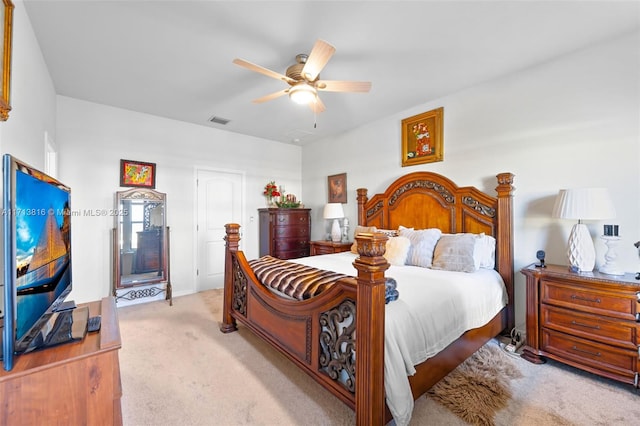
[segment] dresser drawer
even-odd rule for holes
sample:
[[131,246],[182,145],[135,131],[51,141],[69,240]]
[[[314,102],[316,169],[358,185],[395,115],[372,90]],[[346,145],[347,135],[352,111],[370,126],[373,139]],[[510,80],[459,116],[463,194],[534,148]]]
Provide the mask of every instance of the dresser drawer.
[[305,239],[280,239],[274,241],[275,249],[280,252],[284,251],[301,250],[305,250],[309,253],[309,241]]
[[336,253],[336,249],[330,245],[314,245],[312,255],[316,255],[331,254]]
[[564,362],[570,361],[579,364],[589,370],[597,370],[600,374],[633,384],[638,362],[638,352],[605,345],[545,329],[542,329],[542,349],[550,354],[556,355]]
[[630,297],[624,297],[619,294],[611,294],[603,291],[599,291],[591,287],[577,285],[573,285],[560,281],[548,280],[542,279],[540,283],[540,302],[565,307],[569,309],[633,321],[635,321],[636,303],[635,298]]
[[309,226],[274,226],[273,230],[275,238],[302,238],[308,240],[309,235],[310,233]]
[[276,257],[283,260],[300,258],[309,256],[309,250],[307,249],[298,249],[300,250],[282,251],[276,251]]
[[595,340],[605,344],[614,345],[632,350],[637,349],[637,334],[639,325],[634,322],[627,322],[612,320],[585,313],[581,313],[547,305],[541,305],[540,311],[541,319],[541,326],[553,329],[562,332],[584,338]]
[[307,211],[302,211],[298,212],[290,211],[279,213],[274,214],[274,225],[276,226],[287,225],[285,226],[294,225],[309,225],[309,215]]

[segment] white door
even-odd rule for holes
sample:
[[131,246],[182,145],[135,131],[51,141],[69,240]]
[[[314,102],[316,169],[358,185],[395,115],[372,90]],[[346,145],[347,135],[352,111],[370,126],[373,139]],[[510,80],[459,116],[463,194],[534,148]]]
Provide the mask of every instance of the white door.
[[241,223],[243,207],[242,205],[243,177],[241,173],[221,171],[197,170],[197,276],[196,281],[197,291],[223,287],[225,252],[225,224],[234,222]]

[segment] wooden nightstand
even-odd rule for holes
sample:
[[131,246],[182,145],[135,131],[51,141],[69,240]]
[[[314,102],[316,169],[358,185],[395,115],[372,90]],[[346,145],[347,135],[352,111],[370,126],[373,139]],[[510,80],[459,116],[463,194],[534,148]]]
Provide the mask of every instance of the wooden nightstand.
[[531,265],[521,270],[526,277],[526,344],[523,349],[522,357],[533,363],[543,363],[545,357],[609,378],[631,384],[638,388],[639,384],[640,356],[640,281],[635,279],[633,274],[618,276],[603,274],[598,272],[584,273],[572,273],[566,266],[550,265],[542,269]]
[[350,251],[353,242],[339,242],[335,243],[331,241],[311,241],[310,246],[310,255],[312,256],[316,255],[329,254],[344,252]]

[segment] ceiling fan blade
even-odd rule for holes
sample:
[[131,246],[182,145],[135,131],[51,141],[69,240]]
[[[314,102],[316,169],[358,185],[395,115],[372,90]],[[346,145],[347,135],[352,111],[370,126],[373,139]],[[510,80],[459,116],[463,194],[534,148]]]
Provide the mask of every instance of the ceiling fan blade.
[[369,91],[371,87],[371,82],[346,81],[342,81],[320,80],[315,85],[318,90],[334,92],[359,92],[364,93]]
[[324,111],[326,109],[324,104],[321,99],[317,97],[315,102],[310,102],[309,105],[312,110],[316,113],[320,113]]
[[295,83],[295,81],[284,75],[252,63],[242,59],[237,58],[233,60],[233,63],[240,66],[252,71],[257,72],[270,77],[287,82],[287,83],[291,82]]
[[328,43],[320,39],[318,39],[314,45],[310,53],[302,70],[301,74],[309,81],[315,80],[334,53],[336,49]]
[[253,100],[252,102],[255,103],[261,103],[277,98],[286,94],[289,92],[289,89],[285,89],[280,91],[272,93],[268,95]]

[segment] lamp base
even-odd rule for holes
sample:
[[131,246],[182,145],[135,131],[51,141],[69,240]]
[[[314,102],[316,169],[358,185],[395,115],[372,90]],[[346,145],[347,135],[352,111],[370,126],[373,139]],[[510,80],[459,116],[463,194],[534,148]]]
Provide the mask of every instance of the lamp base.
[[594,268],[596,256],[593,241],[586,225],[578,223],[573,226],[568,243],[568,256],[570,265],[578,271],[581,272],[592,272]]
[[340,242],[342,237],[340,226],[338,219],[334,219],[332,226],[331,233],[331,240],[334,242]]
[[618,243],[621,237],[615,236],[601,236],[607,246],[607,251],[605,255],[605,264],[599,268],[599,272],[610,275],[624,275],[624,271],[620,270],[617,264],[617,253],[615,247]]

